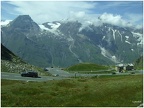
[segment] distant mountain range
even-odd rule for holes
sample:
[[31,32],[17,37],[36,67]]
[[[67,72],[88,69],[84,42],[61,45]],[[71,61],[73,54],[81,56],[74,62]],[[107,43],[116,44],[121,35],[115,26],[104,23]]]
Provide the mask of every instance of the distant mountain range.
[[20,15],[15,19],[5,26],[3,25],[1,30],[2,38],[2,44],[12,51],[21,58],[25,61],[34,65],[43,67],[52,66],[57,66],[66,67],[75,64],[83,62],[90,62],[99,64],[108,65],[120,63],[129,63],[133,62],[142,55],[142,40],[143,36],[142,29],[128,28],[121,27],[108,24],[104,23],[101,25],[97,26],[89,22],[85,25],[78,21],[61,21],[47,22],[40,25],[33,21],[29,15]]

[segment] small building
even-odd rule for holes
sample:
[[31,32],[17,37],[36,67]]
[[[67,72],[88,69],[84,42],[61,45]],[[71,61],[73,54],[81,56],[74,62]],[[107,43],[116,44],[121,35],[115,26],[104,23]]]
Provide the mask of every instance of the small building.
[[134,70],[134,65],[133,64],[129,64],[126,66],[126,70],[129,71]]
[[134,65],[132,64],[120,64],[116,65],[116,71],[120,72],[121,73],[126,71],[130,71],[134,69]]
[[124,64],[120,64],[116,65],[116,71],[120,72],[124,72]]

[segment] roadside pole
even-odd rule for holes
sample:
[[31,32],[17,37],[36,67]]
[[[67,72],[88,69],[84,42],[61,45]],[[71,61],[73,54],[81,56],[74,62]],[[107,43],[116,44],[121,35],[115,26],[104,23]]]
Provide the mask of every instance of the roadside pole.
[[75,73],[75,79],[76,77],[76,71]]

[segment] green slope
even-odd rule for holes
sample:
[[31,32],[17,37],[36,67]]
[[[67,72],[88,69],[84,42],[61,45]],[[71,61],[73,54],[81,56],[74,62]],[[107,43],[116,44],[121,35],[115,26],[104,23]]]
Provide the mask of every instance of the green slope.
[[90,63],[79,63],[81,64],[77,64],[70,67],[66,68],[67,71],[92,71],[105,70],[109,69],[109,67],[101,65]]
[[135,62],[135,68],[138,69],[143,69],[143,56],[139,57]]
[[21,60],[21,59],[8,49],[4,46],[1,44],[1,58],[2,60],[6,60],[10,61],[14,63],[25,63],[25,62]]
[[25,70],[31,70],[35,71],[39,73],[39,75],[50,75],[50,74],[46,72],[45,73],[43,69],[27,63],[25,62],[20,58],[13,53],[4,46],[1,44],[1,72],[12,72],[17,73],[21,72]]

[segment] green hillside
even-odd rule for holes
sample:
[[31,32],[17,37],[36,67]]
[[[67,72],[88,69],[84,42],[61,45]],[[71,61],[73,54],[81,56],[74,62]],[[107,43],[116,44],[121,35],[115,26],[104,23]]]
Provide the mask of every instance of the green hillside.
[[135,62],[135,68],[138,69],[143,69],[143,56],[139,57]]
[[50,75],[50,74],[46,72],[41,68],[35,66],[27,63],[25,62],[20,58],[13,53],[4,46],[1,44],[1,72],[10,72],[17,73],[22,72],[26,70],[27,72],[27,70],[31,70],[35,71],[39,73],[39,75]]
[[109,69],[109,67],[101,65],[90,63],[79,63],[81,64],[77,64],[70,67],[66,68],[67,71],[92,71],[105,70]]
[[1,58],[2,60],[6,60],[14,63],[22,63],[26,64],[22,59],[17,56],[12,52],[4,46],[1,44]]

